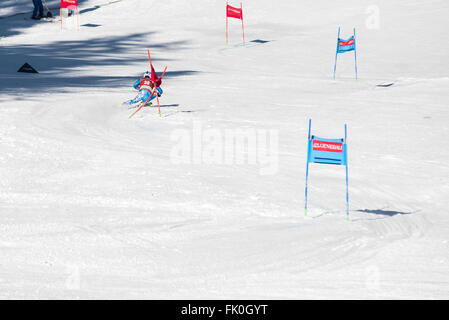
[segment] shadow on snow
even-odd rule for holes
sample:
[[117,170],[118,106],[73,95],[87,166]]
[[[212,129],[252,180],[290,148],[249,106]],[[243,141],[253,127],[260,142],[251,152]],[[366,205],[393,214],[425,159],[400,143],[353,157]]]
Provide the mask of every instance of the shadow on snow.
[[373,214],[377,215],[388,216],[403,215],[412,214],[412,212],[405,212],[389,210],[384,210],[378,209],[374,210],[370,209],[363,209],[361,210],[355,210],[358,212]]
[[[131,85],[141,74],[120,75],[111,70],[110,74],[102,75],[95,74],[95,69],[100,68],[104,74],[108,67],[124,66],[142,62],[142,69],[148,67],[148,59],[144,48],[159,48],[165,51],[186,49],[187,41],[179,41],[148,43],[148,37],[155,33],[149,33],[139,33],[123,36],[103,37],[85,40],[56,41],[48,44],[31,44],[5,45],[0,47],[0,54],[2,67],[0,73],[0,93],[7,93],[13,95],[20,95],[35,92],[49,92],[66,88],[79,88],[95,87],[116,88]],[[198,72],[193,70],[167,70],[165,78],[193,75]],[[40,73],[38,74],[17,73],[17,71],[26,61]],[[130,48],[142,48],[142,55],[137,58],[128,55]],[[76,75],[76,70],[92,70],[92,75]],[[156,69],[158,73],[162,74],[162,64],[158,64]],[[155,56],[152,61],[167,61],[167,59],[161,59]]]

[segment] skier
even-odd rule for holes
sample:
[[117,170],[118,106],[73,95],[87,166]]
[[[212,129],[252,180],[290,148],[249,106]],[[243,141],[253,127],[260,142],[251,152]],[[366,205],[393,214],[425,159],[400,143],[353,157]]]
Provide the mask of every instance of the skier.
[[[140,102],[144,103],[146,101],[148,105],[152,105],[150,101],[154,99],[157,93],[158,98],[162,95],[163,91],[158,85],[155,92],[150,96],[153,91],[155,85],[151,77],[151,73],[147,71],[143,75],[143,77],[135,81],[134,86],[133,84],[134,89],[139,90],[139,91],[136,97],[121,104],[124,105],[132,105]],[[157,85],[161,83],[160,82],[155,84]]]

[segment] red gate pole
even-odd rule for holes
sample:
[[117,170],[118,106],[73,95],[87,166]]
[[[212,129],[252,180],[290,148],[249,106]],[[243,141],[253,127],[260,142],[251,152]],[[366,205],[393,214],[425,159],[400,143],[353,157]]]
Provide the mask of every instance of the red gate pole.
[[152,63],[149,49],[147,49],[149,59],[150,65],[151,67]]
[[228,16],[227,12],[228,8],[228,2],[226,2],[226,44],[228,44]]
[[245,44],[244,29],[243,15],[243,11],[242,4],[241,2],[241,14],[242,26],[243,42],[243,47]]
[[77,31],[79,31],[79,19],[78,6],[76,6],[77,20]]
[[[156,90],[156,97],[158,105],[158,110],[160,118],[161,116],[160,105],[159,100],[158,93]],[[162,79],[166,71],[167,67],[168,66],[166,66],[162,74],[160,79]],[[155,84],[154,84],[155,86],[157,85]]]

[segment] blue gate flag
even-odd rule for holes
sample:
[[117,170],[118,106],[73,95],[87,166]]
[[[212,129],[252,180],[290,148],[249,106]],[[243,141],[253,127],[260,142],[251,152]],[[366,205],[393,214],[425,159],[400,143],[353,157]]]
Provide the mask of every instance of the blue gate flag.
[[348,52],[354,50],[355,50],[355,40],[354,36],[353,36],[346,40],[339,38],[338,39],[337,52],[339,53]]
[[308,188],[308,179],[309,163],[315,163],[339,165],[344,165],[346,169],[346,216],[349,220],[349,207],[348,184],[348,172],[347,149],[347,127],[345,123],[345,138],[335,139],[322,138],[312,135],[311,134],[311,119],[309,119],[308,142],[308,148],[306,172],[305,199],[304,215],[307,216]]
[[310,136],[308,143],[308,162],[315,163],[333,164],[340,165],[346,165],[347,161],[347,148],[344,139],[327,139],[321,138],[314,136]]
[[340,26],[338,29],[337,44],[334,67],[333,79],[335,79],[336,68],[337,62],[337,57],[339,53],[354,51],[355,67],[355,75],[356,81],[358,77],[357,74],[357,61],[356,48],[355,27],[353,30],[353,34],[349,39],[345,40],[340,38]]

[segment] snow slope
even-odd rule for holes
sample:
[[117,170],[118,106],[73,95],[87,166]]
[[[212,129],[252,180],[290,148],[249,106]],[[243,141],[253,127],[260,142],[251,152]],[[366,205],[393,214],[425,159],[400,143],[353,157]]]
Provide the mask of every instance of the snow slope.
[[[448,1],[351,0],[285,1],[256,0],[244,2],[246,47],[240,46],[241,26],[237,20],[230,20],[230,45],[225,45],[224,1],[148,1],[126,0],[113,2],[80,1],[79,32],[74,18],[67,19],[61,32],[59,20],[34,22],[28,19],[29,14],[6,16],[24,11],[7,0],[0,4],[0,276],[0,298],[202,298],[221,299],[266,298],[270,299],[331,298],[449,298],[449,170],[448,159],[449,83]],[[350,221],[345,220],[344,168],[311,164],[309,179],[309,216],[303,215],[307,127],[311,117],[313,134],[331,138],[343,137],[344,122],[348,124]],[[130,85],[147,67],[146,49],[150,48],[154,66],[160,72],[167,65],[160,118],[155,107],[144,108],[132,120],[127,117],[135,110],[118,106],[135,95]],[[338,25],[344,39],[356,26],[359,80],[354,81],[352,52],[339,56],[336,81],[332,76]],[[238,163],[235,143],[227,144],[226,132],[246,137],[243,132],[262,135],[248,143],[249,157]],[[26,61],[41,73],[25,74],[15,72]],[[387,82],[395,83],[386,89],[375,85]]]

